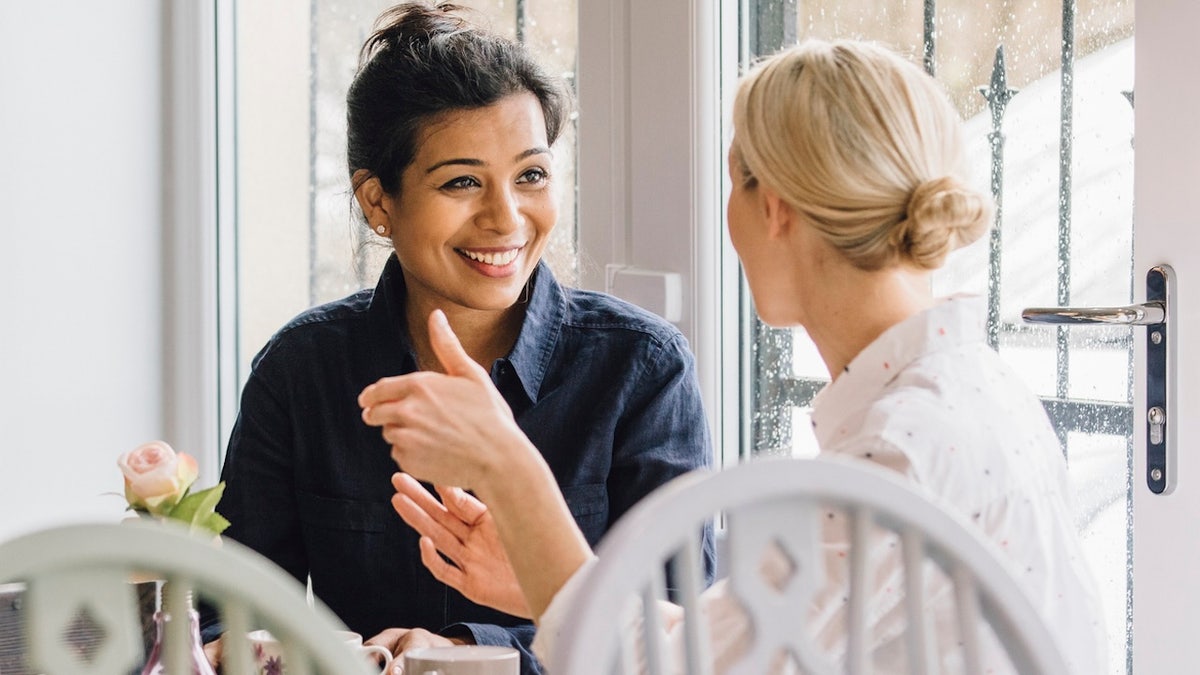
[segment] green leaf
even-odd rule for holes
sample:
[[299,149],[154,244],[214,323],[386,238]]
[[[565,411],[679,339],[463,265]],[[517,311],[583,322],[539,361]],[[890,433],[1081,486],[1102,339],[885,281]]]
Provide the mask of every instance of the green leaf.
[[202,525],[205,530],[215,535],[220,535],[224,530],[228,528],[231,522],[218,513],[213,512],[205,519]]
[[216,486],[189,494],[168,514],[170,518],[187,524],[192,530],[203,529],[218,534],[230,525],[228,521],[214,511],[222,496],[225,483],[220,481]]

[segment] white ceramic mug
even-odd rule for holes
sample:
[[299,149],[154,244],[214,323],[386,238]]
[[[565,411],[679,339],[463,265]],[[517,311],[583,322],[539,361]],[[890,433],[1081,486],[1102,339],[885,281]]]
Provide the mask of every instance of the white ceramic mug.
[[[257,630],[250,632],[247,636],[254,658],[256,673],[260,675],[281,675],[285,672],[283,660],[283,647],[268,630]],[[335,631],[338,638],[351,649],[371,658],[373,663],[378,663],[378,657],[384,660],[384,672],[389,672],[392,664],[392,654],[387,648],[376,645],[364,645],[362,635],[352,631]]]
[[459,646],[427,647],[414,649],[404,652],[404,675],[519,675],[520,667],[519,653],[513,648],[498,646],[474,645],[457,645]]

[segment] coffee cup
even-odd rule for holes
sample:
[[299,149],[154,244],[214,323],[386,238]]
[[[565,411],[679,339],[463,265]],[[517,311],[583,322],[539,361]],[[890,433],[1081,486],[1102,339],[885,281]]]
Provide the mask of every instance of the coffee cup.
[[392,664],[393,656],[390,650],[385,647],[377,645],[363,645],[363,635],[356,632],[355,631],[335,631],[335,634],[339,636],[346,645],[361,652],[365,656],[371,658],[373,662],[378,663],[382,660],[383,666],[383,672],[389,672]]
[[[255,665],[255,675],[279,675],[286,672],[283,658],[284,650],[282,644],[267,630],[257,630],[249,633],[246,638],[250,643]],[[389,672],[392,664],[392,654],[387,648],[376,645],[364,645],[362,635],[352,631],[335,631],[336,636],[349,648],[377,662],[381,658],[384,663],[384,672]]]
[[481,645],[458,645],[452,646],[418,648],[406,651],[403,656],[405,675],[518,675],[520,671],[520,662],[519,653],[514,649],[508,647]]

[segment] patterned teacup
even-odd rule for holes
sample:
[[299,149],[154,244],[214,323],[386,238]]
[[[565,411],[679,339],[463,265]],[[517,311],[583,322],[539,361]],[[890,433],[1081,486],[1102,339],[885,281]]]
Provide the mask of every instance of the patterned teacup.
[[[257,630],[249,633],[247,638],[250,643],[257,675],[281,675],[286,672],[283,660],[283,646],[267,630]],[[392,664],[392,653],[384,647],[376,645],[364,645],[362,635],[352,631],[337,631],[336,635],[350,648],[372,658],[377,662],[381,658],[384,663],[384,672],[389,672]]]

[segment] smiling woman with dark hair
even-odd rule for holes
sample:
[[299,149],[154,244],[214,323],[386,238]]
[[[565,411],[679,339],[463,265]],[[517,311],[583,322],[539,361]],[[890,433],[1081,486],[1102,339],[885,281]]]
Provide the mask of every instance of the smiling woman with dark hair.
[[691,355],[682,334],[666,321],[610,296],[562,287],[541,258],[558,217],[553,148],[568,114],[569,99],[557,81],[547,76],[520,45],[471,26],[454,6],[407,3],[385,11],[362,48],[360,66],[347,97],[348,174],[366,227],[393,248],[376,287],[307,311],[280,329],[254,359],[222,472],[227,485],[221,511],[234,523],[225,535],[249,545],[302,580],[352,629],[399,654],[407,648],[456,642],[511,645],[523,651],[523,672],[538,672],[528,648],[534,630],[528,619],[477,605],[472,590],[456,591],[424,568],[418,534],[395,517],[390,505],[392,464],[389,443],[362,421],[355,397],[379,378],[441,369],[425,328],[428,315],[439,309],[453,326],[470,358],[487,372],[507,411],[540,452],[565,496],[575,526],[594,544],[631,505],[669,479],[710,462],[710,442]]

